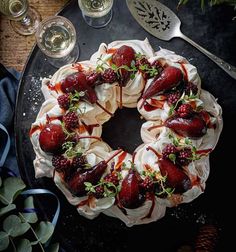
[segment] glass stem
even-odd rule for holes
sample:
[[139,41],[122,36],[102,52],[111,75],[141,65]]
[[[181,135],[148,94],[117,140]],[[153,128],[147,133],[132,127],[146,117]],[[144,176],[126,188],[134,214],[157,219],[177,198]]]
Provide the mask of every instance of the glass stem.
[[25,26],[30,26],[31,22],[31,18],[27,15],[21,20],[21,23]]

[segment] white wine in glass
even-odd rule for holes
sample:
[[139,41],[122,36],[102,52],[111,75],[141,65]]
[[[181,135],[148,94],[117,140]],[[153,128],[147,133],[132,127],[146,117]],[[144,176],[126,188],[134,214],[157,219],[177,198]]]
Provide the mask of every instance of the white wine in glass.
[[49,63],[54,66],[58,68],[66,64],[73,63],[78,59],[79,54],[79,50],[78,46],[76,42],[76,31],[72,23],[67,19],[61,16],[54,16],[46,19],[41,22],[37,30],[36,35],[37,44],[41,50],[48,58]]
[[34,34],[41,20],[41,17],[37,10],[29,5],[28,0],[0,0],[0,12],[4,15],[9,19],[11,20],[11,24],[14,30],[18,33],[22,35],[29,35]]
[[78,0],[79,6],[82,12],[83,17],[86,23],[91,26],[95,28],[100,28],[105,26],[111,21],[112,17],[112,12],[113,0]]

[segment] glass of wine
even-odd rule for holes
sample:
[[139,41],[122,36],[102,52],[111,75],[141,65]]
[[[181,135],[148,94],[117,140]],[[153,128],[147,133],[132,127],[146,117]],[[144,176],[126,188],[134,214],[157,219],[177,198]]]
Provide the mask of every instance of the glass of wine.
[[76,62],[79,56],[79,48],[76,42],[76,31],[73,25],[69,20],[64,17],[60,16],[55,16],[47,18],[40,23],[36,32],[36,37],[37,45],[46,56],[50,64],[57,68],[59,68],[64,65]]
[[111,21],[112,17],[112,12],[113,0],[78,0],[79,6],[82,12],[82,15],[86,23],[90,26],[95,28],[99,28],[104,27]]
[[28,0],[1,0],[0,3],[0,12],[6,16],[10,21],[13,28],[16,32],[22,35],[30,35],[34,34],[41,20],[41,17],[38,11],[34,8],[30,6],[29,5]]

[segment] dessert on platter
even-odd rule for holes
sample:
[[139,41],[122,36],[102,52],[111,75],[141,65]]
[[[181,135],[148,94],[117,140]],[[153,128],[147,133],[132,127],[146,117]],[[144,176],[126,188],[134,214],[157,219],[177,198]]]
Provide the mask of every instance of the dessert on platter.
[[[80,214],[90,219],[94,218],[101,213],[121,219],[128,226],[153,222],[164,216],[166,208],[189,202],[203,193],[210,169],[209,162],[209,155],[217,144],[223,125],[221,108],[214,97],[208,92],[201,88],[201,81],[196,68],[185,59],[171,51],[164,49],[154,52],[147,39],[143,41],[138,40],[116,41],[107,45],[103,43],[89,60],[67,65],[61,68],[49,79],[42,79],[42,90],[45,100],[30,131],[30,136],[36,156],[34,161],[35,177],[51,177],[70,203],[75,206]],[[140,132],[143,143],[132,153],[128,153],[125,149],[114,150],[101,139],[103,124],[113,116],[116,110],[123,107],[133,108],[139,111],[141,117],[146,120],[142,125]]]

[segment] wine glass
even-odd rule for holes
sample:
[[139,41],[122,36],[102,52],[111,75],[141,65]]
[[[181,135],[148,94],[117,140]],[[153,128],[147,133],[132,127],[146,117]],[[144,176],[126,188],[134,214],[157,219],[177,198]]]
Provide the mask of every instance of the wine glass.
[[60,16],[54,16],[46,19],[42,21],[39,25],[35,35],[38,46],[41,50],[47,57],[49,63],[55,67],[59,68],[64,65],[72,63],[75,63],[79,56],[79,48],[76,42],[76,31],[73,25],[67,18]]
[[30,6],[29,5],[28,0],[1,0],[0,3],[0,12],[6,16],[9,19],[13,29],[18,33],[22,35],[29,35],[34,34],[41,20],[41,17],[38,11],[34,8]]
[[90,26],[95,28],[99,28],[104,27],[111,21],[112,17],[112,12],[113,0],[78,0],[79,6],[82,12],[82,15],[86,23]]

